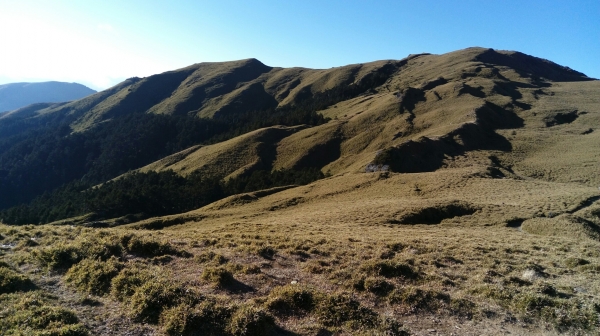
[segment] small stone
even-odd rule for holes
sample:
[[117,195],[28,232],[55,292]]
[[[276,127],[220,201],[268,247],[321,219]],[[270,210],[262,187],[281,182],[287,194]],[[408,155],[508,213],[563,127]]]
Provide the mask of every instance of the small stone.
[[298,283],[298,281],[294,280],[290,282],[292,283],[290,284],[294,285]]
[[428,329],[428,332],[436,332],[436,329]]

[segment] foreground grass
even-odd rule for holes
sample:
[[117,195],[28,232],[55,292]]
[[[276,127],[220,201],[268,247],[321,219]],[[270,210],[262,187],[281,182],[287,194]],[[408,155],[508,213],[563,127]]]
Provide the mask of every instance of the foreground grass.
[[[222,227],[191,227],[165,231],[143,231],[46,226],[0,227],[2,244],[16,246],[2,251],[5,262],[0,267],[2,314],[2,334],[31,334],[80,335],[98,332],[93,321],[94,314],[121,315],[134,325],[148,324],[153,333],[171,335],[211,335],[317,334],[321,333],[402,335],[423,330],[454,331],[458,328],[467,333],[469,329],[501,334],[501,328],[520,328],[521,332],[547,331],[574,334],[598,331],[600,314],[600,246],[597,242],[528,235],[513,229],[501,228],[460,229],[417,226],[373,226],[359,234],[331,236],[328,232],[297,228],[283,234],[266,225],[248,225],[244,231]],[[77,307],[85,300],[91,301],[89,313],[81,313]],[[47,278],[57,278],[56,285],[48,286]]]

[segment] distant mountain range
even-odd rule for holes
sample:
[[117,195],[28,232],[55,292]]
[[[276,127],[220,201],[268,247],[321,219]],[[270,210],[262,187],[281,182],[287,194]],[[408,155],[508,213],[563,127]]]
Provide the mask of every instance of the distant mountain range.
[[78,83],[71,83],[52,81],[47,82],[31,83],[24,82],[20,83],[12,83],[0,85],[0,113],[17,109],[35,103],[53,103],[70,101],[79,99],[95,93],[96,91]]

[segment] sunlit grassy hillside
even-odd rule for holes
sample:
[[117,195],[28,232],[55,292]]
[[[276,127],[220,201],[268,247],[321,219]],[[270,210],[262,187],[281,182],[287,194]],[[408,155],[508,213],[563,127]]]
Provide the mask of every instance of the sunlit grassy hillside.
[[[443,55],[416,54],[399,61],[383,61],[324,70],[270,68],[255,60],[202,64],[143,79],[132,79],[111,90],[72,104],[73,131],[86,133],[127,111],[128,103],[141,98],[143,111],[167,117],[185,113],[214,120],[242,120],[257,113],[297,113],[305,108],[327,118],[311,124],[297,123],[242,129],[199,143],[117,177],[117,182],[151,174],[171,176],[133,196],[122,191],[128,203],[146,199],[166,181],[183,181],[227,186],[232,181],[264,182],[270,188],[234,194],[186,212],[153,217],[134,212],[111,219],[109,209],[95,209],[76,218],[62,218],[48,225],[0,225],[0,317],[0,334],[197,335],[594,335],[600,331],[600,146],[600,83],[568,68],[516,52],[471,48]],[[307,184],[271,185],[262,178],[303,170],[318,171],[320,179]],[[162,82],[167,90],[142,99]],[[53,114],[65,106],[52,106],[40,113]],[[83,104],[96,106],[81,113]],[[368,164],[377,171],[365,171]]]

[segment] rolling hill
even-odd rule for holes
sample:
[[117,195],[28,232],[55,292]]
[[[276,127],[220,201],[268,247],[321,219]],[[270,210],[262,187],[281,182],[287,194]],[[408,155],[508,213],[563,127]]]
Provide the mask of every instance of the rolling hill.
[[79,83],[70,83],[51,81],[49,82],[27,83],[12,83],[0,85],[0,113],[17,109],[33,104],[40,103],[53,103],[70,101],[80,99],[97,92]]
[[[0,239],[7,262],[3,276],[24,281],[0,300],[12,310],[34,315],[36,308],[22,304],[41,294],[39,301],[57,311],[76,311],[75,318],[58,319],[54,326],[98,334],[238,335],[427,334],[590,334],[600,330],[600,175],[600,81],[558,64],[514,51],[470,48],[441,55],[415,54],[400,60],[387,60],[326,69],[274,68],[253,59],[219,63],[202,63],[145,78],[131,78],[107,90],[69,103],[34,105],[0,116]],[[0,330],[18,330],[20,319],[0,325]],[[60,300],[42,296],[47,292],[59,292]]]

